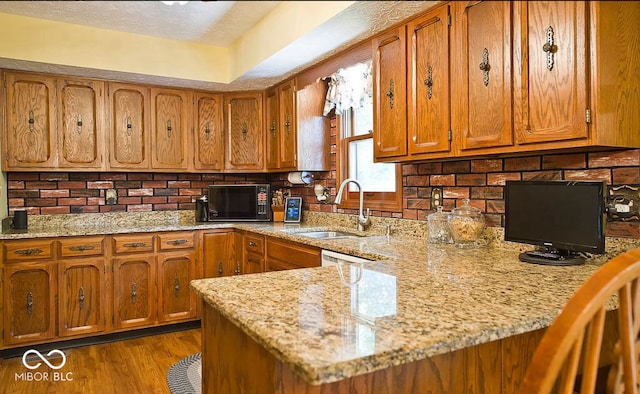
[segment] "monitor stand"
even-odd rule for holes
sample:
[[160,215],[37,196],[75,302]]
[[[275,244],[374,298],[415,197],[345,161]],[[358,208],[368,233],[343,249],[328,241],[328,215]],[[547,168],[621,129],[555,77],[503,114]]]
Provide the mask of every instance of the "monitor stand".
[[563,266],[578,265],[584,264],[585,258],[577,253],[572,251],[559,249],[544,248],[542,249],[538,249],[521,253],[519,256],[520,261],[530,263],[545,265]]

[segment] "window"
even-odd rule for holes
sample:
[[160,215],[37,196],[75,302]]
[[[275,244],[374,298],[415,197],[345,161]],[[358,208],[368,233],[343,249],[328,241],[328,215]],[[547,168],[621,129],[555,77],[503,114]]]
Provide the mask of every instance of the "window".
[[[335,108],[338,128],[337,157],[337,180],[338,186],[344,179],[351,178],[356,179],[363,187],[366,207],[376,210],[402,211],[402,199],[401,168],[399,164],[389,163],[374,163],[373,154],[373,114],[371,66],[371,62],[357,64],[348,68],[339,70],[331,76],[330,86],[325,107],[325,114],[329,112],[331,108]],[[341,205],[344,208],[358,208],[359,192],[356,185],[351,183]]]
[[[358,180],[364,191],[365,206],[374,210],[385,210],[400,211],[402,199],[401,176],[401,169],[399,164],[389,163],[374,163],[373,154],[373,106],[371,102],[360,108],[351,108],[337,115],[338,133],[339,138],[337,179],[338,185],[346,178],[352,178]],[[357,186],[351,183],[348,190],[348,195],[344,196],[342,207],[351,208],[358,208],[359,194]]]

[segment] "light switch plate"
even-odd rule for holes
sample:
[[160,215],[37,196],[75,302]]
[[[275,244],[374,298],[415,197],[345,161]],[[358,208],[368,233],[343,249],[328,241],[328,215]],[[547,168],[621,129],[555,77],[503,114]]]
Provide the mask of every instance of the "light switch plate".
[[113,205],[117,204],[117,193],[116,189],[107,189],[105,193],[105,204],[108,205]]

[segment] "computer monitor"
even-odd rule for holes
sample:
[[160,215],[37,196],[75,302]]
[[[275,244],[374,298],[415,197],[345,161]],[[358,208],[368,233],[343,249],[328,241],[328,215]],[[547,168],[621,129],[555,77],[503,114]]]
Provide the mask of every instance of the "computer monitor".
[[584,253],[602,254],[605,248],[604,221],[606,184],[601,181],[569,181],[531,180],[529,181],[506,181],[504,190],[505,204],[505,240],[539,246],[536,250],[520,254],[520,260],[533,263],[555,265],[572,265],[584,263]]

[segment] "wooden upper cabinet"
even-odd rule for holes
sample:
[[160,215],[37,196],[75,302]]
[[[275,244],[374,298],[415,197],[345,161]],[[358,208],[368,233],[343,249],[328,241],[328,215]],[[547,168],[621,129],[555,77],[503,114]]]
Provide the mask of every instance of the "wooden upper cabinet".
[[56,134],[57,130],[56,122],[55,81],[52,77],[38,75],[14,73],[6,73],[6,127],[3,137],[4,142],[3,169],[8,170],[43,168],[53,168],[56,164],[56,149],[57,145]]
[[192,115],[191,110],[191,95],[188,91],[172,89],[151,88],[152,116],[152,169],[168,169],[179,170],[188,168],[187,146],[191,149],[189,141],[190,128]]
[[512,44],[512,3],[507,1],[484,1],[480,2],[453,2],[455,26],[458,36],[452,52],[458,56],[453,73],[455,80],[454,86],[459,89],[455,94],[457,107],[454,116],[458,126],[453,130],[459,134],[460,146],[464,154],[479,152],[464,152],[465,150],[508,146],[513,144],[513,132],[512,99],[513,95],[511,58]]
[[59,79],[56,84],[59,97],[58,116],[58,146],[59,150],[58,167],[66,168],[73,167],[101,169],[103,164],[104,139],[103,135],[104,123],[104,101],[103,97],[104,83],[99,81],[85,80]]
[[297,125],[296,102],[296,91],[295,80],[292,79],[278,86],[280,122],[279,155],[279,165],[280,169],[288,169],[292,170],[297,169]]
[[274,170],[291,170],[322,171],[330,169],[330,130],[329,119],[323,115],[324,107],[328,86],[326,81],[317,81],[300,88],[296,84],[296,80],[292,79],[266,92],[265,99],[266,108],[265,112],[267,169]]
[[407,127],[406,112],[407,106],[406,91],[406,26],[401,26],[373,39],[373,56],[374,78],[373,84],[374,96],[374,159],[403,156],[407,155]]
[[246,92],[225,95],[224,101],[225,105],[224,110],[226,134],[225,169],[230,170],[264,170],[265,165],[264,152],[263,105],[263,94],[259,92]]
[[[520,144],[589,138],[589,131],[585,116],[588,107],[587,40],[587,20],[588,10],[585,1],[540,2],[530,1],[521,3],[519,11],[520,25],[518,48],[522,51],[517,58],[522,60],[519,64],[516,108],[520,122],[516,122],[517,132],[517,140]],[[610,70],[599,70],[606,74]]]
[[265,140],[266,146],[266,167],[270,170],[276,170],[280,168],[279,155],[280,157],[280,148],[279,137],[280,133],[279,124],[279,108],[278,101],[279,97],[277,88],[273,88],[265,92],[265,116],[266,136]]
[[223,114],[223,98],[222,94],[195,93],[194,102],[195,145],[193,148],[195,153],[194,164],[195,169],[202,170],[224,170],[224,137]]
[[298,170],[313,171],[326,171],[331,169],[331,154],[330,150],[331,138],[330,121],[328,117],[323,115],[328,87],[328,81],[320,80],[304,86],[297,86],[295,100],[296,112],[296,131],[297,137],[296,144],[297,150],[296,165]]
[[449,23],[449,5],[445,5],[409,23],[407,29],[410,42],[410,47],[408,95],[409,99],[408,114],[409,155],[424,154],[439,152],[449,152],[451,148],[450,100]]
[[110,144],[109,167],[120,169],[148,169],[150,165],[150,111],[149,88],[144,86],[127,84],[110,83],[107,87],[109,122],[109,135]]

